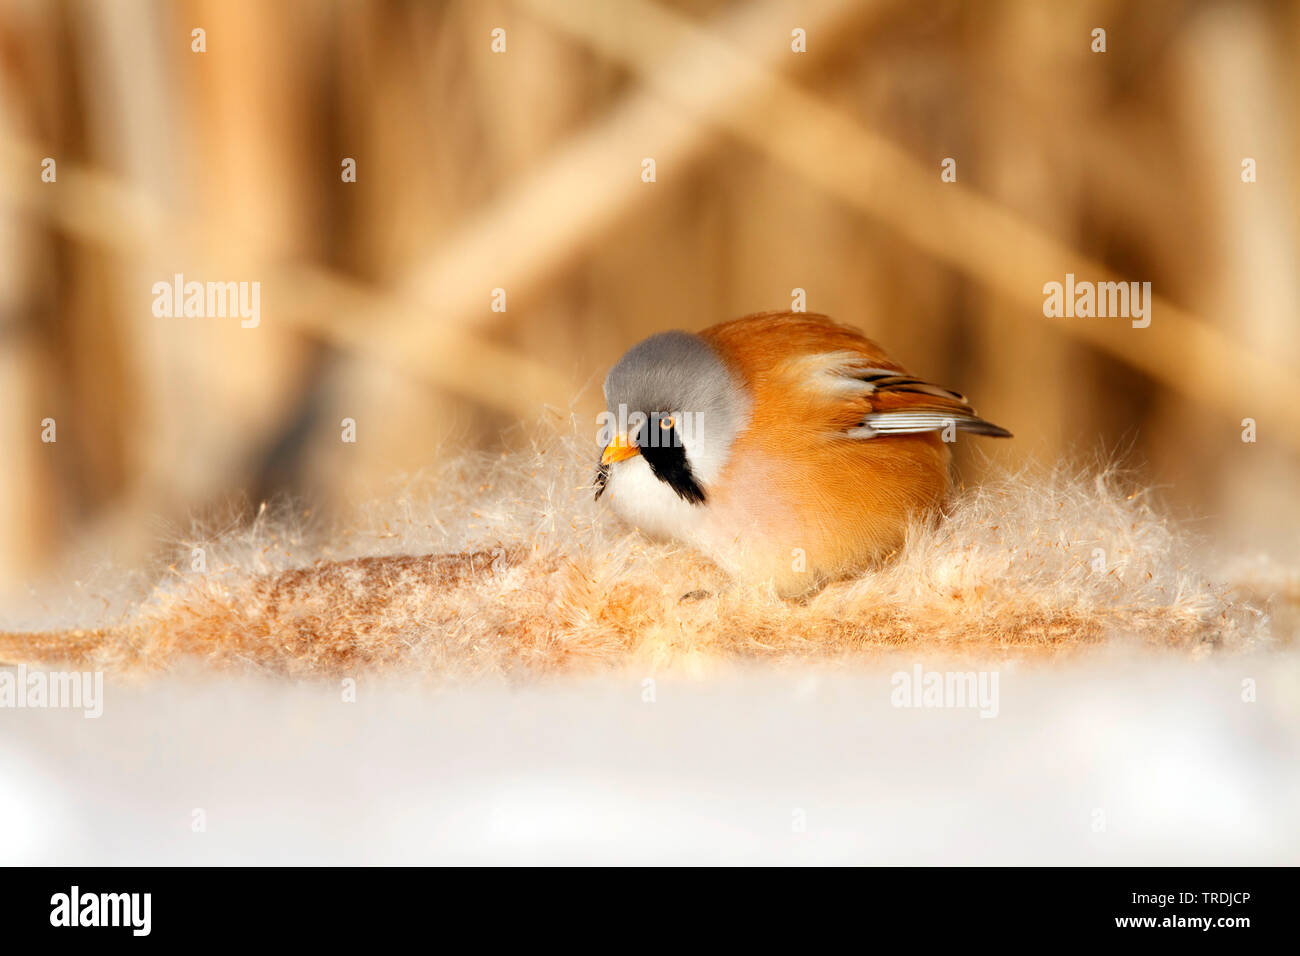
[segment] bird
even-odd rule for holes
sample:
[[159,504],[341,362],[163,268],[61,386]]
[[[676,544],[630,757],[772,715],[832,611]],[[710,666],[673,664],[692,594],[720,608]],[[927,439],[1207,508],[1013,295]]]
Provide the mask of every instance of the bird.
[[657,333],[630,348],[609,371],[604,383],[605,411],[599,418],[600,455],[593,486],[621,518],[653,538],[677,541],[705,555],[733,578],[772,586],[781,597],[802,597],[885,560],[902,546],[910,524],[938,516],[951,491],[951,444],[960,432],[1008,439],[1012,433],[978,416],[963,395],[913,376],[863,333],[823,315],[803,312],[767,312],[724,322],[695,333],[678,330]]

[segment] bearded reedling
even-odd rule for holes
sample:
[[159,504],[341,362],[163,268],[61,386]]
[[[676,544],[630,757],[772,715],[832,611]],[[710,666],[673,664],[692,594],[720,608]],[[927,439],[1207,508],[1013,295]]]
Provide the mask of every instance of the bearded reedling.
[[951,488],[949,443],[959,431],[1008,438],[1011,433],[979,417],[962,395],[911,376],[876,344],[855,330],[813,313],[768,313],[723,323],[694,334],[675,330],[654,335],[630,349],[609,372],[604,387],[608,416],[623,427],[611,430],[598,467],[596,497],[606,494],[619,515],[651,535],[679,540],[704,553],[736,577],[773,583],[782,595],[795,596],[859,570],[901,546],[909,521],[938,509]]

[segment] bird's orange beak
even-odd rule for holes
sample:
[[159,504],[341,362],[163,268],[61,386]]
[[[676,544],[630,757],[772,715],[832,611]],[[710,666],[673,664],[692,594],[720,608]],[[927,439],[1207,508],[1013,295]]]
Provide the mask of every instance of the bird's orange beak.
[[601,460],[602,466],[607,466],[613,463],[627,459],[639,454],[639,448],[628,440],[627,435],[620,434],[604,449]]

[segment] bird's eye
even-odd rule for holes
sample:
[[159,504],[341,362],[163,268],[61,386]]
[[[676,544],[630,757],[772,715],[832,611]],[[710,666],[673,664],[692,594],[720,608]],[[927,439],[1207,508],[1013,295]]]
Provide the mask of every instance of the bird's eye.
[[661,418],[660,423],[660,428],[663,430],[669,430],[673,428],[675,423],[674,418],[670,416]]

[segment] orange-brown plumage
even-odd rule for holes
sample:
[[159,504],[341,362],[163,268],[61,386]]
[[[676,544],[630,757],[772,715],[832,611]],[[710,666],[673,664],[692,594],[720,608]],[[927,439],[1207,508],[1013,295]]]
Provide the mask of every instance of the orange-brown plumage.
[[[908,523],[937,511],[950,487],[950,442],[959,428],[994,434],[1007,434],[978,418],[962,396],[913,378],[875,343],[856,331],[817,314],[775,313],[750,316],[711,327],[697,334],[727,369],[748,406],[743,427],[738,428],[720,469],[706,487],[707,499],[695,512],[683,512],[681,537],[707,552],[734,573],[747,578],[772,581],[783,593],[801,593],[858,569],[901,546]],[[900,428],[916,428],[918,433],[891,433]]]

